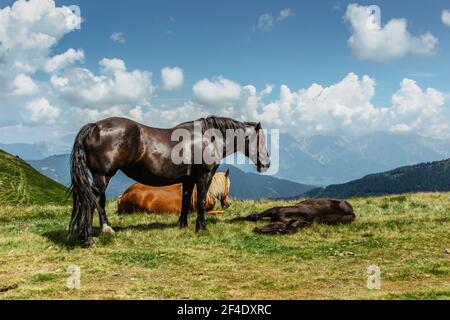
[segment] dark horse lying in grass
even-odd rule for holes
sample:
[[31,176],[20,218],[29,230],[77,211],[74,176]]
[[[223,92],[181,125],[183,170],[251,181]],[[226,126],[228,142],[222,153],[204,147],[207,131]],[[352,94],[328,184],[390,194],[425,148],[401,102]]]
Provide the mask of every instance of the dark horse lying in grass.
[[[181,124],[171,129],[161,129],[146,126],[124,118],[111,118],[84,126],[76,136],[71,158],[71,169],[73,208],[69,231],[71,235],[76,235],[85,247],[92,245],[92,226],[94,209],[98,210],[102,232],[109,233],[115,232],[109,227],[105,209],[105,192],[111,178],[120,170],[135,181],[152,186],[164,186],[182,183],[183,187],[182,209],[178,224],[183,228],[188,224],[188,214],[194,185],[197,185],[197,215],[196,230],[205,229],[205,201],[211,181],[222,159],[238,151],[242,152],[255,163],[259,172],[267,171],[270,166],[270,159],[266,146],[264,132],[259,123],[242,122],[227,118],[209,117]],[[209,158],[204,155],[209,153]]]
[[353,222],[356,218],[352,206],[347,201],[331,200],[306,200],[294,206],[282,207],[278,207],[267,210],[262,213],[251,215],[243,219],[250,221],[257,221],[270,218],[272,222],[263,228],[255,228],[255,233],[268,234],[292,234],[297,232],[299,228],[305,227],[315,223],[329,224],[331,225],[349,223]]

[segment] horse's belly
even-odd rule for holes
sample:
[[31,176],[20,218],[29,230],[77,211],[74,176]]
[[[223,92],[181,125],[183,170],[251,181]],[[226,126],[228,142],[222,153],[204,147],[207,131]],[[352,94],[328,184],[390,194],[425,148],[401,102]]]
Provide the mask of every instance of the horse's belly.
[[181,169],[179,173],[170,172],[172,173],[155,173],[144,166],[140,166],[130,169],[122,169],[123,173],[132,179],[140,183],[144,184],[148,186],[152,186],[159,187],[172,185],[181,182],[181,179],[187,175],[183,175]]

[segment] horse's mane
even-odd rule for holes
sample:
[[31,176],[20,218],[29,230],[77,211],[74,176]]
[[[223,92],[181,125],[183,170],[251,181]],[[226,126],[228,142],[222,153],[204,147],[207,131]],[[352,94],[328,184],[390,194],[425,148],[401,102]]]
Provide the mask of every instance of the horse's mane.
[[[242,122],[231,118],[214,116],[209,116],[205,118],[201,118],[196,120],[198,122],[202,122],[203,126],[202,131],[203,129],[203,133],[209,129],[215,129],[220,130],[223,134],[228,129],[238,130],[239,129],[245,130],[249,126],[255,126],[258,124],[251,122]],[[193,123],[191,122],[186,122],[176,126],[179,127],[183,126]]]
[[220,199],[227,191],[227,186],[229,177],[227,177],[225,173],[221,172],[215,174],[212,180],[210,187],[208,191],[208,196],[212,196],[216,198],[216,199]]
[[222,117],[210,116],[206,118],[202,118],[196,121],[202,121],[203,123],[204,131],[208,130],[209,129],[217,129],[221,131],[224,131],[228,129],[232,129],[236,130],[240,129],[245,130],[246,128],[250,123],[242,122],[230,118]]
[[[207,194],[207,198],[211,201],[219,200],[220,201],[227,191],[227,188],[229,188],[229,179],[224,172],[219,172],[214,175],[210,186]],[[197,189],[195,185],[194,187],[192,200],[197,199]]]

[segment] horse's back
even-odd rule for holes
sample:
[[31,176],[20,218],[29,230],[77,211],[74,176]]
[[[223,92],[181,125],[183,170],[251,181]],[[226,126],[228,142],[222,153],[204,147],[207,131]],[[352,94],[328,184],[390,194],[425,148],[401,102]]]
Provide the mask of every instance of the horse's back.
[[347,214],[353,214],[353,208],[349,202],[344,200],[324,199],[308,199],[310,200],[306,200],[299,203],[299,206],[304,205],[318,210],[322,210],[327,212],[331,211],[332,212],[341,212]]

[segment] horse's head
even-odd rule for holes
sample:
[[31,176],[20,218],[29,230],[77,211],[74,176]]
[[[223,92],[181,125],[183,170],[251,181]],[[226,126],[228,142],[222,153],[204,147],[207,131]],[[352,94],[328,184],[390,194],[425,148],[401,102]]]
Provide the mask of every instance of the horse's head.
[[225,182],[224,191],[220,199],[222,209],[228,209],[230,206],[228,199],[230,191],[230,170],[228,169],[225,173]]
[[[266,145],[265,135],[260,123],[250,122],[241,122],[228,118],[211,116],[211,117],[201,119],[203,126],[204,133],[209,132],[210,129],[218,130],[222,139],[217,140],[215,135],[213,141],[226,142],[224,143],[216,143],[217,148],[224,147],[224,154],[219,156],[225,157],[237,152],[241,152],[254,163],[257,167],[258,172],[266,172],[270,166],[270,157]],[[226,137],[226,141],[223,141],[223,137]],[[209,136],[207,140],[209,141]]]
[[257,167],[257,172],[266,172],[270,167],[270,157],[266,145],[266,141],[264,131],[262,128],[261,123],[249,123],[250,135],[246,135],[246,142],[245,155],[253,161]]

